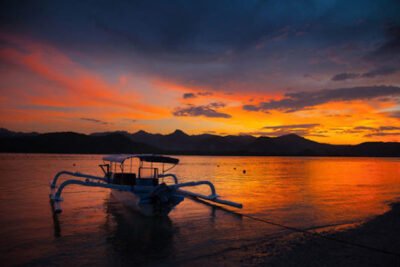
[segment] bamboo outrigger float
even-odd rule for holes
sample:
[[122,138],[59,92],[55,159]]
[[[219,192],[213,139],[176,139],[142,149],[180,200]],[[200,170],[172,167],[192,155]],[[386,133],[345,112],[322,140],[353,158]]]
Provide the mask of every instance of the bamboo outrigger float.
[[[79,185],[83,186],[107,188],[111,189],[113,196],[127,206],[139,211],[147,216],[165,216],[186,197],[197,199],[205,200],[211,203],[216,203],[238,208],[242,208],[242,204],[222,199],[217,195],[214,185],[208,181],[198,181],[179,183],[178,178],[173,173],[166,173],[178,164],[179,160],[175,158],[151,154],[132,154],[130,155],[110,155],[103,158],[104,164],[99,165],[104,173],[104,177],[100,177],[77,172],[61,171],[56,174],[50,185],[51,190],[50,197],[54,212],[59,213],[62,211],[60,203],[63,199],[61,197],[62,192],[65,187],[71,185]],[[187,187],[195,187],[205,185],[210,188],[211,194],[208,195],[201,194],[181,189]],[[64,181],[57,187],[57,182],[60,177],[65,175],[75,177]],[[137,172],[132,172],[133,163],[133,159],[139,159],[139,166]],[[163,183],[165,178],[172,178],[172,184]],[[166,164],[171,165],[168,169],[164,169]]]

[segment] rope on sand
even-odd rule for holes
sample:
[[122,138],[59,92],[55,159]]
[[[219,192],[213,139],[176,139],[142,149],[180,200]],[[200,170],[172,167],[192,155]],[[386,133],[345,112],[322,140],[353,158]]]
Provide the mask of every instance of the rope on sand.
[[249,215],[238,213],[244,217],[246,217],[253,220],[258,221],[283,228],[296,232],[300,232],[306,234],[317,237],[327,240],[332,241],[339,243],[345,244],[350,246],[357,247],[365,249],[376,252],[394,256],[400,257],[400,253],[390,251],[370,246],[352,242],[350,241],[345,240],[323,235],[319,233],[294,227],[288,226],[278,223],[263,219],[250,215]]
[[[217,205],[209,204],[212,206],[217,207],[225,211],[251,219],[257,221],[272,225],[296,232],[302,233],[330,241],[333,241],[339,243],[372,251],[379,253],[400,257],[400,253],[386,250],[370,246],[349,241],[328,236],[326,236],[316,232],[311,232],[310,230],[302,229],[285,225],[268,220],[256,217],[256,216],[244,214],[239,212],[233,211]],[[204,201],[199,201],[205,203],[203,202],[209,203]]]

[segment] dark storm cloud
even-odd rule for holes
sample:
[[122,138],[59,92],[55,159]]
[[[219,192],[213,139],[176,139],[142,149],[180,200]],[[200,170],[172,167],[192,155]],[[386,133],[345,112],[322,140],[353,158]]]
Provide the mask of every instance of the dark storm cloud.
[[[386,34],[386,38],[384,42],[374,51],[367,56],[368,58],[378,60],[376,59],[387,60],[394,60],[392,59],[398,60],[400,56],[400,24],[397,20],[397,24],[391,24],[387,26],[385,30]],[[400,9],[396,9],[399,13]]]
[[304,92],[286,93],[284,98],[280,100],[271,100],[267,102],[262,102],[257,105],[244,105],[243,109],[250,111],[262,111],[267,112],[271,110],[279,110],[287,112],[293,112],[333,101],[366,100],[381,97],[400,96],[400,87],[392,86],[364,86],[362,87],[342,88],[334,89],[330,89],[308,92]]
[[367,72],[361,73],[340,73],[333,76],[331,80],[334,81],[340,81],[359,78],[374,78],[378,76],[384,76],[393,74],[399,71],[400,71],[400,65],[399,67],[389,66],[381,66]]
[[99,124],[106,125],[110,123],[104,121],[92,118],[80,118],[80,120],[84,121],[91,122]]
[[357,73],[340,73],[338,74],[333,77],[332,78],[333,81],[341,81],[349,79],[353,79],[358,77],[361,75]]
[[194,117],[199,116],[203,116],[213,118],[231,118],[232,116],[226,113],[218,112],[216,109],[220,108],[225,107],[225,103],[215,102],[207,105],[201,105],[197,106],[193,105],[188,105],[185,107],[179,107],[174,110],[173,113],[174,116],[192,116]]
[[[398,34],[395,26],[383,28],[389,22],[400,26],[399,11],[400,3],[396,0],[368,1],[364,0],[344,1],[299,0],[299,1],[242,0],[164,1],[159,0],[127,1],[75,1],[42,1],[0,1],[0,23],[2,31],[25,35],[33,39],[46,42],[72,55],[76,52],[85,56],[75,59],[80,63],[90,65],[98,56],[117,61],[115,65],[130,70],[156,74],[166,79],[170,79],[177,83],[201,86],[208,86],[209,90],[227,90],[225,84],[228,80],[232,86],[238,81],[244,86],[229,87],[230,91],[243,91],[246,83],[250,84],[245,90],[264,91],[274,90],[262,85],[270,80],[269,74],[277,72],[294,76],[299,73],[337,70],[336,65],[343,64],[357,65],[361,56],[355,53],[372,44],[379,44],[371,54],[390,54],[389,51],[397,51]],[[348,45],[350,40],[361,49],[346,50],[340,48]],[[314,65],[309,63],[317,53],[321,57],[316,59],[319,63]],[[331,49],[328,56],[319,54],[328,49]],[[287,82],[281,79],[275,83]]]
[[373,78],[377,76],[391,75],[399,71],[400,69],[399,67],[386,66],[382,66],[382,67],[374,69],[361,75],[362,77]]
[[[4,28],[24,32],[63,44],[81,46],[88,44],[109,48],[114,45],[119,49],[125,49],[124,44],[143,52],[154,53],[186,53],[217,54],[231,49],[240,51],[266,40],[287,38],[291,35],[304,36],[314,31],[314,38],[323,36],[336,40],[359,33],[360,29],[354,27],[361,24],[365,31],[370,31],[377,22],[395,18],[399,4],[395,0],[376,3],[376,1],[312,1],[308,0],[296,1],[277,1],[259,0],[241,1],[237,0],[169,1],[156,0],[130,1],[59,1],[44,0],[40,1],[2,1],[1,24]],[[396,42],[391,39],[381,49],[396,47]],[[396,30],[388,30],[389,36],[396,35]],[[310,23],[318,23],[315,27]],[[361,20],[363,23],[354,23]]]
[[[127,44],[132,48],[147,53],[199,53],[214,54],[223,51],[227,48],[234,49],[242,49],[253,44],[276,26],[271,23],[275,19],[268,16],[270,8],[279,9],[286,7],[292,10],[301,10],[301,5],[291,3],[270,5],[267,1],[251,1],[247,2],[233,0],[209,1],[117,1],[45,1],[2,1],[1,21],[3,26],[21,31],[28,31],[32,34],[60,43],[93,44],[105,47],[113,44],[125,49],[121,44]],[[291,15],[282,13],[282,19]]]

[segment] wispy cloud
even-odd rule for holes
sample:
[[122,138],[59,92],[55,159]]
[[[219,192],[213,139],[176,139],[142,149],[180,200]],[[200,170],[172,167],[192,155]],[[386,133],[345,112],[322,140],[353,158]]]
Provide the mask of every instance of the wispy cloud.
[[208,91],[204,91],[206,92],[198,92],[197,95],[202,96],[208,96],[213,95],[213,93]]
[[399,59],[400,55],[400,27],[399,25],[391,24],[393,25],[388,25],[386,29],[386,40],[376,49],[369,54],[367,56],[368,59],[384,61],[396,61]]
[[179,107],[174,110],[173,113],[174,116],[203,116],[213,118],[231,118],[232,116],[226,113],[221,112],[217,111],[217,109],[225,107],[225,104],[220,102],[215,102],[205,105],[201,105],[197,106],[193,105],[188,105],[185,107]]
[[193,93],[184,93],[183,96],[184,99],[196,98],[196,95]]
[[346,72],[337,74],[333,76],[331,80],[334,81],[342,81],[351,79],[362,78],[374,78],[378,76],[384,76],[393,74],[399,71],[400,71],[400,67],[388,66],[383,66],[379,67],[363,73],[350,73]]
[[314,136],[318,134],[318,136],[322,137],[326,136],[319,133],[318,133],[313,129],[319,126],[321,125],[317,123],[310,123],[308,124],[294,124],[284,125],[266,126],[261,129],[262,131],[257,133],[264,135],[271,136],[280,136],[290,134],[295,134],[303,136]]
[[189,93],[184,93],[182,97],[185,99],[197,98],[199,96],[209,96],[213,94],[214,93],[207,91],[203,91],[205,92]]
[[110,123],[104,121],[92,118],[80,118],[80,120],[84,121],[91,122],[99,124],[106,125]]
[[280,130],[285,129],[308,129],[313,128],[320,125],[321,124],[312,123],[314,124],[296,124],[286,125],[270,126],[266,126],[261,129],[264,129]]
[[271,100],[267,102],[262,102],[257,105],[244,105],[242,109],[249,111],[260,111],[267,112],[271,110],[280,110],[286,112],[293,112],[326,103],[334,101],[366,100],[381,97],[400,96],[400,87],[392,86],[386,86],[382,85],[380,86],[366,86],[346,88],[341,88],[308,92],[304,92],[286,93],[284,98],[280,100]]
[[344,72],[346,73],[341,73],[337,74],[334,76],[333,76],[331,80],[334,81],[341,81],[345,80],[352,79],[360,77],[360,74],[356,73],[350,73]]
[[357,134],[362,135],[365,137],[387,136],[400,136],[400,127],[398,126],[381,126],[377,127],[367,126],[356,126],[356,127],[344,129],[338,128],[340,129],[330,129],[336,131],[336,133],[347,134]]
[[400,69],[399,67],[385,66],[381,66],[383,67],[380,67],[364,73],[361,75],[362,77],[373,78],[377,76],[391,75],[399,71]]

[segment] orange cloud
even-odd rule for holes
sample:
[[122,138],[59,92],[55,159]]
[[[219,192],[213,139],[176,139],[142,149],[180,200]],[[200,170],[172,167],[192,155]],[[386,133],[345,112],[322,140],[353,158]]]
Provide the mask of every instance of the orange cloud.
[[[9,35],[1,34],[0,39],[11,45],[0,49],[0,59],[9,66],[7,73],[2,79],[0,86],[3,95],[1,100],[15,106],[36,107],[29,111],[22,109],[22,114],[18,112],[13,114],[20,114],[19,119],[12,115],[9,108],[3,111],[0,117],[2,121],[8,121],[7,117],[12,116],[14,120],[24,121],[30,117],[29,113],[39,113],[43,116],[43,110],[39,111],[42,106],[48,116],[54,116],[54,112],[50,112],[49,109],[75,108],[84,112],[91,112],[96,116],[117,119],[117,114],[127,118],[153,118],[168,115],[169,111],[156,105],[146,104],[141,101],[142,96],[140,91],[135,88],[131,90],[121,90],[120,86],[127,86],[126,79],[119,80],[124,84],[106,82],[103,77],[77,63],[61,52],[47,45]],[[62,112],[65,116],[77,114]]]

